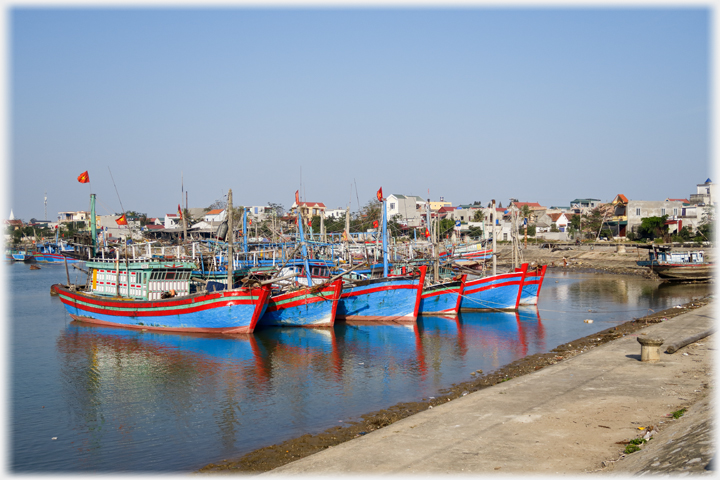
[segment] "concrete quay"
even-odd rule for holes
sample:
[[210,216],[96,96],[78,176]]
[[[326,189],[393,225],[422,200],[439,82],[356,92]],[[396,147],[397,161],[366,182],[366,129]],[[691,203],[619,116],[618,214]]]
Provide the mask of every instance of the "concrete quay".
[[[512,474],[573,475],[592,472],[622,475],[645,473],[712,473],[716,448],[713,436],[712,370],[716,335],[710,335],[669,355],[664,350],[671,344],[712,328],[716,317],[714,303],[704,306],[602,345],[528,375],[517,377],[406,418],[381,429],[275,469],[262,475],[303,475],[360,474],[365,475]],[[637,337],[663,338],[664,342],[657,362],[641,362],[641,347]],[[641,437],[651,426],[655,431],[652,438],[635,453],[623,454],[629,440]],[[675,420],[671,414],[685,408],[687,412]]]

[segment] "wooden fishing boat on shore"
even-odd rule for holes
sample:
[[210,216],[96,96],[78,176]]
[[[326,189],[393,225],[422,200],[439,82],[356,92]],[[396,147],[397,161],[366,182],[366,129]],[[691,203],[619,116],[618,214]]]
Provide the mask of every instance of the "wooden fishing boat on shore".
[[649,253],[649,259],[644,261],[638,261],[636,265],[648,267],[662,279],[670,281],[707,281],[713,278],[714,263],[705,261],[704,251],[688,251],[674,252],[668,247],[653,246]]

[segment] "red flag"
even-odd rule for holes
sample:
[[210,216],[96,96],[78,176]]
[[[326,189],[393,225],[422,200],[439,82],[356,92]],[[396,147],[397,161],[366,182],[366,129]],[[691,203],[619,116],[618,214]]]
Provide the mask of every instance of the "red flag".
[[182,212],[180,204],[178,206],[178,216],[179,216],[181,220],[182,218]]
[[343,231],[342,236],[342,241],[346,241],[348,240],[347,233],[348,232]]
[[373,222],[373,228],[376,228],[377,229],[379,225],[377,220]]
[[377,193],[377,197],[380,202],[384,201],[383,200],[383,197],[382,188],[381,186]]
[[426,238],[430,236],[430,233],[428,229],[426,227],[425,232],[425,234],[424,234]]
[[250,218],[248,218],[248,224],[251,225],[252,225],[252,219]]
[[127,220],[125,214],[122,215],[122,216],[115,220],[118,225],[128,225]]
[[312,226],[312,220],[310,217],[308,220],[308,225],[309,227]]
[[299,200],[299,190],[296,190],[295,195],[295,201],[296,205],[299,205],[300,201]]
[[80,183],[88,183],[89,181],[89,176],[88,171],[86,171],[82,173],[77,178]]

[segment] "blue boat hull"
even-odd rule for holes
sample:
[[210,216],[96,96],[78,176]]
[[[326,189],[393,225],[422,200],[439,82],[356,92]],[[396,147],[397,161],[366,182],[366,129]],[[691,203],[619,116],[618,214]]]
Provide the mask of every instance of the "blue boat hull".
[[513,309],[517,309],[519,305],[522,286],[528,265],[524,263],[520,271],[496,275],[467,281],[465,287],[460,307],[461,311],[466,310],[478,310],[495,309],[500,310]]
[[428,287],[424,288],[421,297],[419,312],[420,315],[428,315],[432,314],[439,315],[456,315],[459,309],[466,277],[464,275],[462,280]]
[[266,288],[260,288],[197,294],[161,300],[137,300],[88,294],[71,290],[64,286],[55,284],[51,287],[59,296],[61,301],[70,315],[74,320],[97,324],[152,330],[207,333],[252,333],[259,319],[267,307],[267,301],[270,291]]
[[333,326],[337,310],[340,294],[342,290],[342,280],[339,279],[316,293],[312,288],[304,288],[296,292],[284,293],[280,295],[271,297],[267,309],[259,321],[259,326],[279,326],[312,327]]
[[338,306],[336,318],[344,320],[377,321],[416,321],[419,309],[421,291],[427,267],[423,266],[420,270],[420,275],[411,277],[406,276],[375,279],[362,281],[352,285],[344,287]]

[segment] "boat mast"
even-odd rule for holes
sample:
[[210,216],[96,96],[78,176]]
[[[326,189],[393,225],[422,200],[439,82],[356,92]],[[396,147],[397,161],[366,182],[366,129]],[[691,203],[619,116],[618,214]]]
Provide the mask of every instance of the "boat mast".
[[[96,194],[91,194],[91,226],[91,240],[92,256],[94,257],[96,254],[96,237],[97,233],[96,228],[96,212],[95,208]],[[57,239],[56,242],[57,245]]]
[[[183,223],[183,234],[184,242],[187,243],[187,225],[186,216],[182,210],[180,212],[182,221]],[[183,174],[181,170],[181,204],[184,191],[184,189]],[[187,201],[186,199],[185,206],[185,211],[187,211]]]
[[498,222],[496,216],[497,218],[497,212],[495,204],[495,200],[493,198],[492,203],[492,212],[491,216],[492,226],[492,233],[493,265],[493,275],[496,275],[497,267],[497,251],[496,240],[497,226]]
[[304,235],[303,225],[304,221],[302,213],[302,209],[298,201],[298,213],[297,211],[298,219],[298,224],[302,249],[303,262],[309,287],[312,287],[312,279],[309,266],[308,259],[307,249],[305,240]]
[[228,247],[228,265],[227,269],[228,273],[228,285],[227,289],[231,290],[233,287],[233,237],[234,233],[233,232],[232,197],[232,190],[230,189],[228,193],[227,213],[228,223],[228,237],[227,241]]
[[382,209],[383,207],[382,215],[383,227],[382,225],[383,255],[383,276],[388,278],[388,263],[387,228],[387,219],[386,200],[383,196],[382,203]]
[[243,249],[246,256],[245,260],[247,260],[248,247],[247,238],[247,217],[248,209],[245,207],[243,207]]

